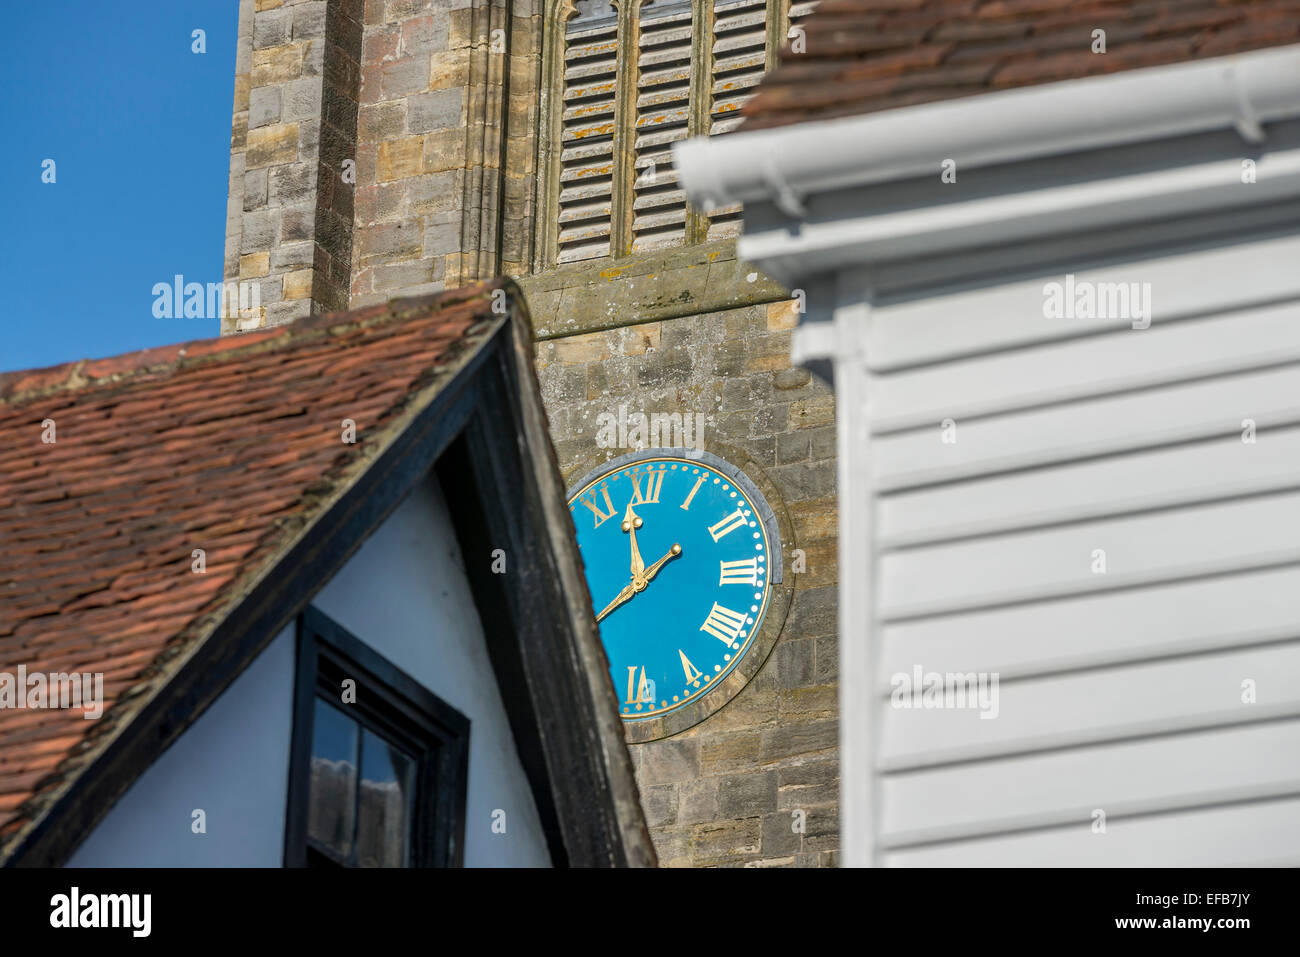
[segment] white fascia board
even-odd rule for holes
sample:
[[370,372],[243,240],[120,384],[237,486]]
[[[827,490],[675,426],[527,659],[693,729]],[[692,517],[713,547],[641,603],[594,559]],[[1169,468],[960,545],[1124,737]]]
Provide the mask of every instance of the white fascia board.
[[941,254],[1047,237],[1061,232],[1063,222],[1074,232],[1135,223],[1190,213],[1229,209],[1247,201],[1253,204],[1277,203],[1300,196],[1300,149],[1269,153],[1258,159],[1255,183],[1242,183],[1240,158],[964,201],[881,214],[846,203],[837,218],[802,223],[796,232],[781,226],[748,230],[738,239],[737,254],[788,286],[802,280],[811,264],[821,271]]
[[703,209],[758,200],[771,201],[789,215],[798,216],[803,196],[937,173],[944,158],[957,157],[964,169],[1235,127],[1247,139],[1258,143],[1263,137],[1262,124],[1300,116],[1300,44],[1235,55],[979,95],[857,116],[684,141],[673,145],[674,167],[692,202]]

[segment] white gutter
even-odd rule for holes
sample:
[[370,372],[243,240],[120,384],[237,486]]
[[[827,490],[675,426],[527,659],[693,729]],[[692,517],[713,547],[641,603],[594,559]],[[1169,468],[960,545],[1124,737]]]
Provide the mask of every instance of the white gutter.
[[1300,196],[1300,148],[1265,154],[1257,162],[1258,180],[1243,194],[1240,159],[1232,159],[962,201],[880,213],[846,207],[835,218],[800,223],[796,231],[775,223],[767,229],[748,224],[737,245],[740,256],[788,287],[796,285],[812,263],[822,272],[883,261],[933,256],[1049,237],[1060,232],[1064,222],[1075,232],[1137,224],[1166,217],[1233,209],[1247,196],[1253,204],[1283,203]]
[[685,141],[673,145],[674,167],[692,202],[703,208],[769,199],[790,217],[802,216],[801,197],[826,191],[937,173],[944,158],[956,158],[962,169],[1234,127],[1246,140],[1261,142],[1263,124],[1300,116],[1300,44],[1193,62],[1134,70],[844,118]]

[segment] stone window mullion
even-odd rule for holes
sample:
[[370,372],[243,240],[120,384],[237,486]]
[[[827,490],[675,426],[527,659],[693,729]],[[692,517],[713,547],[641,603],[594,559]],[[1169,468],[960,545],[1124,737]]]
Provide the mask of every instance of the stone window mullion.
[[765,71],[769,72],[777,66],[779,51],[787,41],[789,17],[792,0],[773,0],[769,5],[768,28],[765,56]]
[[619,0],[617,7],[619,15],[619,83],[615,118],[613,194],[611,230],[612,254],[617,257],[625,257],[631,253],[633,230],[635,131],[637,84],[639,74],[637,62],[640,8],[646,0]]
[[[692,52],[693,69],[691,99],[690,137],[708,135],[711,127],[714,28],[714,0],[706,0],[695,5],[694,33]],[[702,242],[707,238],[709,227],[709,217],[688,203],[686,225],[686,243],[691,244]]]

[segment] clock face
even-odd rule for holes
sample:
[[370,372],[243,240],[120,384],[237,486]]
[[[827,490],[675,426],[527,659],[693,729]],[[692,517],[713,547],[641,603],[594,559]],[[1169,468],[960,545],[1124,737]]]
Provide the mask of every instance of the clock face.
[[769,506],[745,475],[713,456],[677,457],[663,450],[624,457],[579,485],[568,501],[622,717],[629,723],[662,717],[697,701],[720,684],[752,649],[769,604],[772,560],[780,562],[779,545],[769,539]]

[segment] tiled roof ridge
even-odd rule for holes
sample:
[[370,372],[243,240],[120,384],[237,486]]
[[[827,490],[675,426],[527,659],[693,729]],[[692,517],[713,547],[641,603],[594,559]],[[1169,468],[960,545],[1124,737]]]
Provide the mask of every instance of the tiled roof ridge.
[[742,109],[741,132],[857,115],[1032,86],[1219,57],[1300,42],[1300,0],[823,0],[801,24],[803,44],[796,54],[793,41],[781,44],[776,68],[767,74]]
[[433,310],[468,301],[497,288],[503,288],[508,280],[494,279],[451,290],[384,302],[355,310],[311,315],[281,326],[213,338],[198,339],[124,353],[100,359],[73,360],[47,367],[0,373],[0,406],[18,404],[62,392],[113,386],[148,375],[167,374],[182,368],[209,362],[233,360],[257,352],[271,352],[306,340],[346,334],[359,328],[418,318]]

